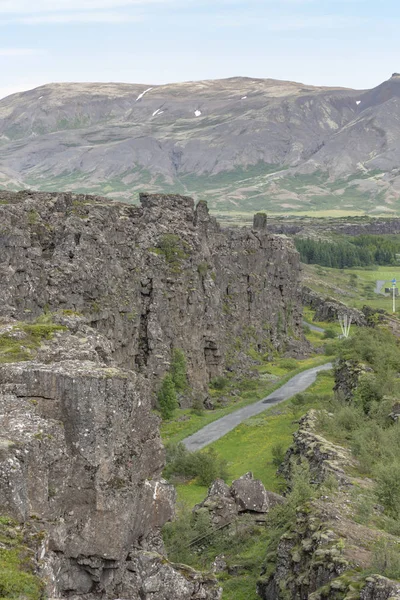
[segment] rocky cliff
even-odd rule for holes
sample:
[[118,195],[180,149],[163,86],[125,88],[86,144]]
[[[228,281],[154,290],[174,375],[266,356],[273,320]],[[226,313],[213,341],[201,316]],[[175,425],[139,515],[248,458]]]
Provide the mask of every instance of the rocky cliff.
[[301,330],[300,299],[296,284],[299,270],[298,255],[289,242],[260,230],[222,231],[201,202],[195,209],[191,198],[142,195],[142,207],[111,203],[101,198],[63,194],[23,194],[2,193],[0,202],[0,513],[36,530],[36,560],[49,597],[92,600],[115,598],[166,600],[219,599],[221,593],[214,578],[168,562],[162,555],[160,527],[174,515],[174,490],[160,478],[165,459],[158,431],[158,419],[151,410],[155,391],[169,364],[172,348],[181,348],[186,355],[190,385],[198,393],[204,392],[210,379],[243,360],[233,352],[237,336],[258,350],[283,349]]
[[0,193],[1,272],[0,315],[21,319],[34,319],[46,311],[68,310],[83,315],[86,323],[104,335],[111,342],[113,359],[119,366],[143,373],[154,384],[168,368],[172,347],[181,348],[187,356],[189,382],[195,390],[205,390],[209,379],[235,366],[234,345],[238,338],[264,353],[273,348],[285,349],[293,338],[301,338],[300,298],[297,284],[300,269],[298,254],[287,239],[267,234],[264,229],[221,230],[216,220],[208,215],[207,204],[200,202],[195,210],[192,199],[179,196],[141,195],[141,207],[109,202],[101,198],[63,194],[40,194],[24,192],[19,194]]

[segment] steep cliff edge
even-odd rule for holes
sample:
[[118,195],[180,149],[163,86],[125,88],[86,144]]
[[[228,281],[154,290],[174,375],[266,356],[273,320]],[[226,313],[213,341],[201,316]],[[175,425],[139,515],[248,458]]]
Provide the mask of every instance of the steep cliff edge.
[[113,346],[113,358],[119,366],[140,372],[155,383],[168,367],[173,346],[180,348],[186,353],[189,382],[196,391],[205,390],[208,381],[228,367],[238,367],[234,347],[235,339],[246,340],[258,350],[266,352],[274,348],[285,349],[293,339],[301,340],[301,305],[298,287],[299,263],[298,254],[289,241],[278,236],[268,235],[264,229],[221,230],[215,219],[209,216],[206,203],[200,202],[195,210],[193,200],[180,196],[142,195],[140,207],[110,202],[103,198],[65,194],[46,194],[26,192],[15,194],[0,192],[0,273],[2,280],[0,291],[0,315],[18,319],[35,318],[45,311],[70,310],[83,314],[88,324],[106,336]]
[[263,229],[222,232],[202,202],[195,210],[193,200],[184,197],[142,196],[142,207],[112,203],[100,198],[62,194],[0,193],[0,513],[35,531],[36,562],[49,597],[92,600],[115,598],[166,600],[219,600],[221,593],[214,578],[171,563],[164,557],[160,529],[174,514],[174,490],[160,478],[165,458],[158,430],[158,418],[151,412],[158,383],[168,368],[173,347],[183,349],[187,359],[189,381],[196,393],[203,393],[210,379],[244,360],[234,352],[235,337],[240,337],[259,350],[286,349],[295,337],[301,338],[300,296],[296,286],[299,268],[297,253],[286,239],[267,235]]

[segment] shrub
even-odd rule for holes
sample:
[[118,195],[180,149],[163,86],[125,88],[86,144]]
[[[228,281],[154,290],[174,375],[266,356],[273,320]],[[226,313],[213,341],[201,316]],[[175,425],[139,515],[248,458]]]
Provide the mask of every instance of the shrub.
[[203,401],[199,398],[197,397],[193,400],[192,405],[192,413],[198,416],[201,416],[204,412],[204,406]]
[[292,406],[297,408],[301,407],[305,405],[307,401],[307,395],[303,393],[298,393],[292,397],[291,402]]
[[336,338],[336,334],[335,330],[331,328],[327,328],[324,333],[323,338],[326,339],[332,339]]
[[296,360],[293,358],[285,358],[280,360],[279,366],[289,371],[296,369],[298,365]]
[[182,443],[176,444],[171,444],[167,445],[167,465],[164,471],[164,475],[167,479],[175,475],[190,478],[197,478],[197,482],[201,485],[208,486],[217,478],[227,479],[227,464],[225,460],[220,458],[214,449],[210,449],[200,452],[189,452]]
[[383,389],[381,383],[376,376],[372,373],[367,372],[360,377],[358,385],[355,399],[361,404],[365,413],[369,413],[372,403],[381,400],[383,396]]
[[272,461],[273,465],[277,468],[281,465],[284,460],[286,452],[285,446],[282,442],[278,442],[272,446],[271,451],[272,457]]
[[208,486],[217,478],[226,479],[227,477],[227,464],[225,460],[219,458],[215,450],[211,448],[203,452],[195,453],[196,458],[195,465],[198,483],[201,485]]
[[396,461],[388,463],[381,462],[375,469],[375,476],[377,485],[376,490],[376,495],[378,499],[382,504],[389,515],[398,518],[400,511],[400,464]]
[[393,579],[400,579],[400,554],[397,545],[391,541],[382,538],[374,544],[373,552],[372,571],[386,577]]
[[218,376],[213,378],[210,382],[210,387],[211,387],[217,390],[223,390],[227,387],[229,383],[228,379],[222,376]]
[[333,356],[336,354],[337,350],[337,346],[335,342],[331,342],[324,345],[324,352],[325,356]]
[[162,417],[165,420],[170,419],[173,415],[174,411],[178,406],[175,387],[171,374],[167,374],[164,378],[162,382],[157,396],[159,409]]
[[180,273],[180,266],[182,261],[189,257],[187,251],[190,247],[185,241],[181,240],[179,236],[174,234],[164,234],[160,239],[157,250],[159,254],[164,255],[166,261],[170,266],[172,271],[176,273]]
[[187,379],[187,365],[185,356],[184,352],[180,349],[175,348],[172,353],[172,359],[171,363],[170,372],[172,379],[176,392],[184,392],[187,388],[188,384]]
[[196,565],[198,558],[191,548],[191,543],[196,540],[212,532],[212,528],[209,510],[200,510],[195,513],[186,505],[180,505],[178,517],[171,523],[167,523],[163,529],[163,538],[169,559],[173,562]]

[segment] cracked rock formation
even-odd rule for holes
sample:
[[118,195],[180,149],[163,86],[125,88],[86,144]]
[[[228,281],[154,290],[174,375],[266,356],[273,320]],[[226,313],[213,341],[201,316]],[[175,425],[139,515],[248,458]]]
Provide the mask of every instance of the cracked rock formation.
[[221,593],[215,578],[169,562],[164,556],[160,528],[174,516],[175,491],[161,477],[165,457],[158,430],[158,417],[152,412],[158,383],[168,369],[173,348],[180,348],[186,354],[189,384],[197,394],[205,393],[211,378],[238,367],[233,349],[237,337],[260,352],[286,347],[294,336],[301,338],[300,296],[297,287],[299,267],[298,254],[286,239],[268,235],[263,229],[222,231],[202,202],[195,208],[192,199],[176,196],[142,196],[140,207],[110,202],[101,198],[66,194],[0,193],[0,513],[38,530],[37,559],[48,597],[75,600],[105,600],[123,597],[127,600],[219,600]]
[[46,311],[67,310],[83,314],[87,324],[105,336],[112,345],[112,358],[119,366],[142,373],[154,387],[168,368],[173,346],[185,351],[190,386],[198,393],[205,393],[210,379],[223,373],[226,368],[239,369],[235,341],[263,353],[275,349],[295,348],[302,353],[301,305],[298,284],[300,266],[298,254],[288,239],[268,234],[264,229],[222,230],[214,218],[209,216],[206,203],[200,202],[195,209],[193,199],[181,196],[141,195],[141,206],[114,203],[103,198],[80,195],[21,192],[16,194],[0,191],[0,315],[17,319],[33,319]]

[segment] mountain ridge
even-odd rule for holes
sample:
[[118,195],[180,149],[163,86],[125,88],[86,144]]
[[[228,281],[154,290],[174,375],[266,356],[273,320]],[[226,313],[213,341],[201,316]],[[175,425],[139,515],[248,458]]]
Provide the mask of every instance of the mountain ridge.
[[396,74],[371,90],[310,86],[298,82],[240,77],[159,85],[106,83],[54,83],[0,99],[0,186],[14,190],[29,187],[45,191],[62,190],[100,194],[113,198],[137,202],[138,191],[183,193],[209,201],[212,210],[221,213],[245,213],[258,210],[286,213],[339,210],[350,213],[370,211],[380,214],[396,214],[400,209],[400,77]]

